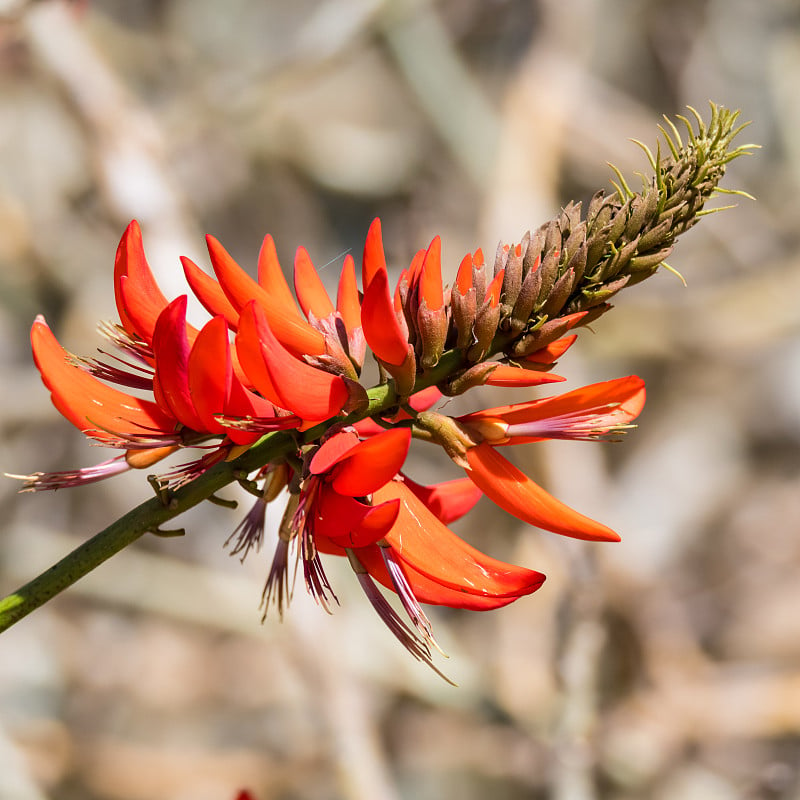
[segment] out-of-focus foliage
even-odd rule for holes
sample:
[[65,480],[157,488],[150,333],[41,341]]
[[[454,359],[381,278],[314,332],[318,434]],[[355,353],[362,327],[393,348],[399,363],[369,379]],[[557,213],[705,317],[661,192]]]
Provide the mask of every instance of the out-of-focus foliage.
[[[286,267],[300,244],[335,278],[344,252],[358,247],[373,216],[381,215],[390,261],[398,267],[439,232],[452,273],[464,252],[513,240],[609,182],[608,160],[627,174],[646,165],[630,137],[652,142],[660,118],[713,99],[755,121],[743,138],[765,146],[754,158],[737,160],[725,182],[759,198],[705,221],[681,241],[670,261],[690,282],[687,290],[667,272],[628,292],[560,364],[572,385],[636,372],[648,380],[648,407],[623,445],[537,447],[529,464],[559,497],[622,532],[620,545],[585,545],[523,528],[488,505],[463,535],[485,550],[549,574],[540,592],[494,614],[432,613],[438,637],[452,657],[444,669],[462,686],[454,691],[407,655],[347,589],[332,619],[298,593],[286,621],[260,624],[257,604],[270,553],[251,556],[243,567],[221,545],[244,512],[208,507],[187,516],[185,540],[141,542],[0,638],[0,800],[213,800],[248,785],[257,798],[508,798],[706,800],[800,797],[800,333],[798,255],[800,7],[789,0],[465,0],[305,0],[0,2],[0,425],[0,468],[13,472],[52,470],[101,460],[53,410],[28,357],[27,330],[41,311],[71,350],[91,353],[96,319],[114,317],[111,271],[116,241],[130,218],[139,218],[157,278],[172,297],[184,290],[178,255],[205,260],[201,233],[214,233],[252,270],[262,235],[271,232]],[[142,474],[70,493],[17,497],[13,481],[0,485],[0,588],[9,591],[149,494]],[[422,481],[444,476],[449,466],[420,460],[417,475]]]

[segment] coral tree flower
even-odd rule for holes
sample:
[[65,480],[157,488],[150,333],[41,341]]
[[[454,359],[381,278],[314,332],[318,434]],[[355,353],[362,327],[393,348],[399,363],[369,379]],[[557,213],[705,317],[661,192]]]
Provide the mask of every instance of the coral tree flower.
[[558,396],[475,412],[457,418],[458,424],[469,433],[475,434],[478,443],[465,449],[462,462],[470,479],[496,504],[526,522],[551,531],[579,539],[617,541],[620,537],[609,528],[575,511],[551,496],[498,452],[496,447],[554,439],[593,440],[624,431],[642,410],[645,399],[644,382],[635,375],[621,379],[595,384]]
[[[395,635],[417,657],[430,663],[428,642],[432,642],[431,627],[419,603],[444,605],[461,609],[486,610],[501,607],[538,589],[545,577],[540,573],[500,561],[474,549],[445,526],[469,510],[481,495],[472,482],[463,479],[429,487],[417,485],[400,474],[411,441],[411,428],[392,428],[363,440],[350,428],[334,434],[318,447],[308,462],[308,477],[304,480],[296,507],[292,509],[285,543],[278,548],[265,592],[265,604],[275,601],[280,611],[283,598],[288,597],[288,542],[297,541],[307,589],[327,610],[335,598],[319,559],[319,553],[347,556],[373,606]],[[408,628],[378,591],[374,581],[397,593],[417,633]]]

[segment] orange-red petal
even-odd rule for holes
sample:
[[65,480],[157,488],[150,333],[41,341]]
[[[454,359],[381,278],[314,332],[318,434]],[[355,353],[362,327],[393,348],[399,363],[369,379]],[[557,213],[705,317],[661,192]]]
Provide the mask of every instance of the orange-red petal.
[[555,363],[574,343],[577,339],[577,334],[571,334],[571,335],[563,337],[540,349],[524,357],[523,361],[533,363],[546,365]]
[[214,433],[226,433],[225,428],[221,425],[216,417],[224,413],[228,402],[233,377],[226,321],[222,316],[216,316],[200,330],[189,355],[188,364],[188,385],[193,406],[205,430]]
[[296,253],[294,265],[294,279],[295,293],[303,313],[310,319],[312,314],[316,319],[322,319],[334,314],[335,310],[328,294],[305,248],[299,247]]
[[341,315],[348,334],[361,326],[361,306],[356,279],[354,259],[349,253],[345,258],[338,286],[337,299],[337,309]]
[[359,443],[338,461],[333,472],[332,488],[340,494],[360,497],[369,495],[391,480],[401,469],[407,455],[411,439],[411,428],[391,428],[383,432]]
[[592,438],[610,432],[616,427],[628,424],[639,415],[644,405],[646,395],[644,381],[637,376],[628,376],[623,378],[592,384],[564,394],[532,401],[487,409],[459,417],[460,422],[467,424],[484,421],[499,422],[509,426],[508,433],[510,441],[501,444],[520,444],[548,438]]
[[390,365],[399,366],[404,363],[408,355],[410,346],[397,318],[390,293],[387,273],[385,269],[375,274],[364,294],[361,311],[362,326],[366,340],[376,357]]
[[205,426],[194,408],[189,387],[188,370],[190,347],[186,331],[186,318],[187,296],[182,295],[169,304],[160,314],[154,329],[152,346],[155,358],[154,393],[158,404],[167,409],[186,426],[196,431],[205,431]]
[[513,388],[524,388],[565,381],[564,377],[551,373],[547,373],[501,364],[494,369],[485,380],[485,385]]
[[239,331],[236,338],[236,347],[243,368],[260,393],[277,405],[308,421],[324,420],[339,414],[350,398],[346,382],[340,377],[311,366],[295,357],[278,340],[271,329],[264,311],[254,300],[244,307],[241,314]]
[[602,541],[619,541],[620,537],[608,527],[581,514],[555,498],[535,483],[488,444],[485,442],[467,450],[466,457],[469,467],[467,473],[471,480],[497,505],[527,523],[560,534],[580,539]]
[[373,544],[384,537],[393,526],[397,518],[400,506],[399,500],[373,505],[363,503],[350,496],[343,496],[330,489],[323,489],[314,508],[315,518],[313,522],[315,542],[321,535],[340,547],[362,547]]
[[421,270],[419,285],[420,289],[420,298],[425,300],[428,310],[440,310],[444,303],[441,267],[441,237],[435,236],[425,254]]
[[363,255],[362,268],[362,287],[366,290],[377,273],[386,271],[386,263],[382,239],[381,223],[379,218],[375,218],[371,224],[366,237]]
[[[137,335],[149,344],[152,340],[152,333],[158,316],[168,302],[158,286],[147,261],[143,247],[141,230],[137,221],[133,220],[128,226],[121,239],[115,256],[114,278],[115,296],[118,312],[123,326],[130,334]],[[127,283],[127,288],[124,294],[122,289],[123,283]]]
[[473,287],[473,272],[472,268],[473,260],[472,254],[468,253],[462,260],[458,268],[455,285],[461,295],[465,295],[469,289]]
[[212,264],[222,289],[235,309],[241,314],[249,302],[255,301],[264,313],[276,338],[295,355],[319,355],[325,352],[324,336],[296,315],[294,303],[289,307],[264,289],[241,268],[219,242],[213,236],[206,236],[207,243]]
[[[405,561],[400,561],[406,579],[418,602],[428,604],[439,605],[466,610],[484,611],[496,609],[508,605],[526,594],[530,594],[540,587],[546,577],[540,573],[532,573],[538,576],[538,582],[532,582],[520,593],[501,597],[468,593],[437,582],[417,570]],[[370,575],[391,591],[396,591],[378,545],[357,549],[357,556]]]
[[399,559],[435,582],[467,594],[501,597],[519,596],[534,591],[542,582],[543,576],[539,573],[494,559],[468,544],[447,528],[403,482],[392,481],[374,493],[375,502],[385,502],[398,498],[402,501],[397,522],[385,538]]
[[262,288],[283,307],[286,313],[296,318],[297,322],[304,322],[296,304],[278,259],[272,236],[266,234],[259,252],[258,261],[258,284]]
[[93,437],[103,441],[114,441],[117,437],[112,434],[143,436],[155,436],[165,433],[172,433],[177,427],[175,419],[160,409],[155,403],[129,395],[107,385],[69,361],[69,355],[56,340],[43,317],[38,316],[32,327],[31,340],[34,360],[45,384],[50,391],[53,402],[59,412],[81,431],[91,431]]
[[403,476],[403,481],[408,487],[439,519],[443,524],[447,525],[463,516],[474,507],[483,494],[470,478],[462,478],[431,485],[421,485],[411,480],[407,476]]
[[238,313],[228,299],[218,282],[208,275],[188,257],[181,257],[185,276],[192,291],[206,310],[213,316],[222,316],[226,321],[228,327],[235,331],[238,325]]
[[314,475],[320,475],[329,471],[355,447],[359,444],[359,438],[353,431],[345,430],[336,433],[325,440],[316,451],[309,464],[309,472]]
[[492,307],[496,307],[499,302],[505,273],[505,269],[501,269],[494,277],[487,287],[484,302],[489,302]]

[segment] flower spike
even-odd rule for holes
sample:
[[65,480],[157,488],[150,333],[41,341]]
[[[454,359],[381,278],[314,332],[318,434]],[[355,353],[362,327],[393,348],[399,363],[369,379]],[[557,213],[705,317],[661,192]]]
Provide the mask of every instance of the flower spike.
[[[146,258],[139,225],[133,220],[121,238],[114,264],[114,289],[120,324],[107,324],[102,331],[123,354],[79,359],[63,349],[40,316],[30,330],[34,359],[58,411],[95,443],[118,450],[102,463],[81,469],[23,476],[23,492],[83,485],[135,468],[148,469],[170,454],[189,447],[198,450],[149,479],[157,495],[0,605],[0,627],[81,575],[148,529],[163,534],[161,523],[204,499],[232,506],[215,492],[236,480],[257,500],[226,543],[241,557],[262,545],[266,506],[282,491],[289,493],[262,599],[263,612],[288,606],[298,565],[308,592],[329,613],[339,601],[324,569],[328,557],[347,558],[373,608],[411,654],[438,672],[431,655],[436,644],[423,603],[479,611],[497,609],[535,592],[545,579],[542,573],[480,553],[446,526],[466,514],[483,495],[528,524],[581,540],[617,541],[617,533],[557,500],[502,455],[499,448],[547,439],[608,440],[632,427],[645,402],[644,382],[635,375],[589,385],[562,394],[448,416],[441,396],[464,395],[476,386],[529,387],[564,380],[550,370],[576,339],[572,330],[590,324],[610,309],[609,298],[653,274],[671,251],[677,237],[711,211],[705,209],[729,163],[751,147],[733,147],[737,114],[713,105],[709,123],[681,118],[690,133],[685,144],[672,122],[662,129],[666,148],[644,148],[652,174],[635,193],[618,170],[613,193],[596,192],[585,208],[575,202],[515,244],[500,244],[488,266],[480,249],[462,259],[452,287],[443,285],[440,237],[416,253],[391,286],[378,218],[366,234],[359,289],[354,258],[345,257],[334,303],[303,246],[296,250],[293,292],[283,274],[272,238],[266,235],[258,257],[258,280],[251,278],[214,237],[206,238],[215,278],[188,259],[182,259],[187,283],[212,318],[198,329],[186,323],[187,296],[168,298],[160,291]],[[406,476],[411,439],[441,446],[467,477],[427,487]],[[359,381],[368,345],[379,367],[377,385],[368,388]],[[384,590],[398,595],[395,607],[387,601]]]

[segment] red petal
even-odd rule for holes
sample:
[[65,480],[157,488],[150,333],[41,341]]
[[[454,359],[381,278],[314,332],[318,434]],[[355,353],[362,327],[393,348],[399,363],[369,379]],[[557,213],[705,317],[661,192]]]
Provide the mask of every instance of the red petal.
[[[540,587],[546,577],[540,573],[530,573],[539,577],[537,582],[532,582],[530,586],[519,594],[499,597],[471,594],[439,583],[415,569],[400,558],[403,571],[416,599],[422,603],[447,606],[453,608],[482,611],[496,609],[510,604],[525,594],[530,594]],[[382,557],[380,546],[375,545],[358,549],[357,556],[370,575],[391,591],[396,591]]]
[[320,475],[330,470],[355,447],[359,444],[358,436],[351,431],[346,430],[335,434],[323,442],[312,458],[309,467],[311,474]]
[[215,238],[207,235],[207,244],[214,271],[224,292],[236,310],[241,314],[246,305],[252,301],[256,301],[268,320],[276,338],[296,355],[319,355],[325,352],[324,336],[294,314],[294,302],[290,308],[264,289],[244,272]]
[[361,307],[356,280],[354,260],[349,254],[345,257],[338,287],[337,300],[337,309],[341,315],[348,333],[361,327]]
[[[137,335],[149,344],[152,340],[152,334],[156,319],[168,302],[156,282],[145,256],[140,228],[137,221],[133,220],[124,232],[116,252],[114,274],[115,297],[118,310],[123,327],[131,334]],[[123,295],[122,286],[124,282],[128,283],[127,291]]]
[[410,346],[397,319],[390,294],[387,272],[383,270],[376,273],[364,294],[361,312],[362,327],[368,344],[378,359],[395,366],[401,366],[407,358]]
[[443,524],[447,525],[457,520],[469,512],[483,495],[480,489],[467,477],[427,486],[419,484],[411,480],[407,476],[403,476],[403,481],[408,487],[437,517]]
[[400,500],[395,500],[373,506],[362,503],[350,496],[343,496],[329,489],[321,492],[319,500],[315,507],[314,532],[315,540],[320,536],[326,537],[333,543],[341,547],[362,547],[373,544],[387,534],[396,521],[400,506]]
[[512,434],[512,445],[549,438],[570,438],[571,429],[577,428],[577,438],[582,438],[581,433],[594,426],[596,435],[601,435],[617,426],[629,423],[639,415],[644,405],[646,395],[644,381],[636,375],[594,384],[557,396],[484,410],[460,417],[459,421],[468,424],[473,421],[486,420],[498,420],[509,425],[522,425],[538,422],[542,422],[540,434],[528,437]]
[[420,278],[420,297],[425,300],[428,309],[435,310],[441,309],[444,303],[441,268],[441,238],[437,235],[432,241],[425,255]]
[[225,428],[217,421],[216,416],[225,413],[232,382],[232,367],[226,322],[223,317],[217,316],[206,324],[200,331],[189,355],[188,364],[188,384],[192,402],[195,410],[203,425],[203,429],[213,433],[226,433]]
[[160,315],[154,329],[153,338],[153,350],[155,357],[154,391],[159,404],[166,407],[179,420],[188,427],[196,431],[207,430],[194,407],[189,389],[188,368],[190,345],[187,337],[185,316],[187,303],[187,295],[182,295],[169,304]]
[[235,331],[238,325],[238,313],[229,300],[218,283],[187,257],[181,257],[185,276],[192,291],[206,310],[213,316],[223,316],[229,328]]
[[81,431],[91,430],[94,437],[106,441],[113,441],[116,437],[105,431],[143,436],[171,433],[176,429],[176,420],[162,411],[155,403],[132,396],[106,385],[79,367],[69,363],[69,354],[59,345],[42,316],[38,316],[32,327],[31,339],[34,360],[44,383],[50,391],[54,405],[67,419]]
[[267,369],[261,347],[254,312],[245,310],[240,316],[238,332],[235,338],[235,345],[240,364],[248,379],[259,393],[276,405],[280,406],[280,402],[272,381],[271,374]]
[[335,310],[328,294],[305,248],[299,247],[296,253],[294,265],[294,278],[295,294],[304,313],[309,319],[311,314],[318,319],[322,319],[334,314]]
[[[277,428],[284,429],[297,426],[301,421],[295,416],[277,416],[275,408],[269,401],[249,391],[238,379],[234,370],[230,396],[224,411],[225,416],[233,418],[241,418],[250,417],[262,420],[274,420]],[[268,428],[258,433],[248,433],[222,423],[230,439],[237,444],[250,444],[259,439]]]
[[485,295],[484,302],[490,302],[492,307],[496,307],[499,303],[504,277],[505,270],[501,269],[494,277],[488,286]]
[[620,537],[609,528],[577,512],[553,497],[524,474],[486,442],[468,450],[466,456],[469,466],[467,474],[490,499],[503,509],[529,524],[560,534],[580,539],[603,541],[619,541]]
[[258,261],[258,284],[266,291],[284,308],[285,312],[295,317],[298,322],[304,322],[292,294],[278,259],[273,239],[270,235],[266,235],[259,252]]
[[527,356],[523,360],[527,362],[542,364],[553,364],[570,348],[577,338],[577,334],[573,334],[557,340]]
[[274,417],[274,409],[268,401],[249,392],[243,387],[234,373],[227,326],[223,317],[214,317],[199,333],[189,357],[189,387],[194,407],[206,430],[213,433],[225,433],[235,444],[250,444],[261,438],[262,433],[245,432],[220,422],[216,416],[221,415],[232,417]]
[[544,579],[539,573],[494,559],[466,543],[451,531],[401,482],[392,481],[374,493],[374,500],[381,503],[399,497],[402,502],[398,521],[386,537],[386,541],[392,546],[396,555],[405,563],[437,583],[468,594],[496,597],[514,597],[535,591]]
[[521,388],[565,381],[564,377],[551,373],[545,373],[513,366],[501,364],[493,370],[485,381],[485,385],[514,388]]
[[371,224],[367,234],[363,255],[362,268],[362,285],[365,291],[372,281],[375,275],[380,272],[386,272],[386,262],[382,240],[381,223],[379,218],[375,218]]
[[277,405],[296,414],[304,420],[324,420],[339,414],[350,398],[346,383],[342,378],[311,366],[294,357],[277,339],[270,328],[264,311],[252,300],[242,311],[236,343],[241,363],[248,376],[260,393]]
[[467,254],[462,260],[457,272],[456,285],[459,293],[463,296],[473,285],[472,254]]
[[333,473],[332,487],[338,494],[362,497],[372,493],[391,480],[401,469],[407,455],[411,439],[411,430],[407,428],[392,428],[360,443],[346,454],[338,463]]
[[418,250],[412,258],[408,268],[404,270],[398,283],[398,288],[404,279],[407,282],[410,289],[414,289],[418,287],[420,278],[420,274],[425,260],[426,250]]

